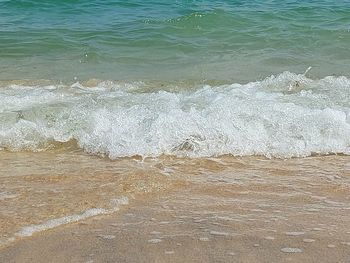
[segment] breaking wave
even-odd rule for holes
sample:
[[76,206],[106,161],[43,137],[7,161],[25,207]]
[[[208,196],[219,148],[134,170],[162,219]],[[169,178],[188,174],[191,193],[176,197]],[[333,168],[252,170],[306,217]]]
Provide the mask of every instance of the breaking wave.
[[156,87],[152,90],[144,90],[141,83],[120,84],[111,82],[100,82],[94,87],[86,87],[77,82],[71,86],[58,85],[40,86],[8,85],[0,89],[0,149],[15,151],[22,150],[43,151],[74,142],[80,148],[89,153],[106,155],[112,159],[138,155],[145,157],[151,156],[172,155],[191,157],[203,157],[229,154],[236,156],[259,155],[282,158],[309,156],[313,154],[350,154],[350,78],[329,76],[318,80],[309,79],[303,74],[285,72],[279,75],[269,77],[264,80],[245,84],[236,84],[217,86],[203,86],[197,89],[181,88],[166,91]]

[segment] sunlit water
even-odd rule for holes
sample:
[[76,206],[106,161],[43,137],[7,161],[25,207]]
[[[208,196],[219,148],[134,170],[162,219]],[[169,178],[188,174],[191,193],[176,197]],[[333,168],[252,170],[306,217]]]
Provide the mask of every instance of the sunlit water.
[[350,4],[348,0],[336,1],[323,0],[319,1],[210,1],[206,0],[196,1],[141,1],[137,0],[79,1],[37,1],[1,0],[0,5],[0,79],[42,79],[71,81],[75,78],[82,80],[93,78],[118,80],[153,79],[224,79],[230,81],[252,81],[287,70],[296,73],[301,73],[309,66],[313,66],[312,75],[322,77],[335,74],[349,76],[350,52]]
[[[186,205],[182,198],[198,204],[208,202],[225,186],[228,194],[217,199],[220,204],[230,203],[230,196],[236,195],[237,186],[242,193],[242,200],[262,205],[266,197],[275,195],[281,210],[292,213],[301,207],[303,213],[315,208],[319,216],[334,210],[345,217],[350,204],[345,193],[349,187],[350,121],[350,2],[343,1],[178,1],[1,1],[0,6],[0,179],[1,245],[33,233],[89,217],[116,212],[120,206],[147,194],[166,193],[187,185],[199,190],[200,198],[191,201],[189,192],[176,197],[185,209]],[[260,199],[258,187],[265,187],[264,198]],[[283,202],[290,202],[291,211],[282,206]],[[223,233],[215,228],[213,234]],[[244,194],[245,187],[251,190]]]
[[115,214],[119,217],[128,217],[123,210],[126,206],[129,213],[135,213],[124,225],[114,224],[113,217],[108,222],[113,225],[112,229],[102,221],[101,226],[88,227],[91,223],[77,229],[81,235],[110,239],[116,238],[115,230],[139,231],[141,240],[147,238],[150,244],[156,244],[170,238],[183,237],[191,240],[195,239],[210,244],[218,238],[228,240],[219,246],[226,249],[232,237],[245,237],[244,242],[236,240],[234,251],[252,249],[254,244],[263,245],[272,244],[271,253],[280,253],[280,249],[285,247],[302,248],[308,256],[316,251],[308,243],[316,242],[316,247],[334,244],[348,253],[348,231],[350,203],[348,194],[350,189],[350,165],[346,156],[336,156],[297,158],[285,160],[251,157],[235,158],[228,156],[217,158],[202,158],[196,159],[168,157],[142,159],[138,158],[125,158],[113,161],[106,158],[95,157],[79,152],[56,151],[39,153],[22,153],[1,152],[1,179],[0,207],[1,245],[5,245],[39,232],[73,222],[78,222],[94,217]]

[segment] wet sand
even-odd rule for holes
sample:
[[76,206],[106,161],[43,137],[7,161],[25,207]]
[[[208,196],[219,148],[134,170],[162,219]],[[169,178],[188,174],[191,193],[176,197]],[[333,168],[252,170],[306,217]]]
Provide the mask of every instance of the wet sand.
[[[52,154],[12,153],[2,153],[2,160],[8,160],[0,165],[2,191],[13,197],[0,199],[2,217],[1,228],[3,245],[0,251],[0,262],[350,262],[350,159],[346,156],[332,156],[282,160],[259,158],[240,158],[226,157],[206,159],[186,159],[165,157],[154,160],[125,159],[116,161],[74,153],[74,163],[71,155],[57,152]],[[118,211],[96,216],[36,233],[29,237],[22,237],[17,234],[24,226],[41,224],[47,220],[80,213],[92,208],[111,209],[111,201],[124,196],[130,201],[120,206]],[[51,194],[52,188],[59,189],[60,194]],[[32,203],[47,203],[42,206],[32,206]],[[19,164],[27,164],[26,169]],[[36,165],[34,160],[40,160]]]

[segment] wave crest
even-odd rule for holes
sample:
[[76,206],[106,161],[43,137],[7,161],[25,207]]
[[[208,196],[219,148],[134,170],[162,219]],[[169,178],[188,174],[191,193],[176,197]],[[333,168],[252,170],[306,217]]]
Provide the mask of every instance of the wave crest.
[[319,80],[313,80],[301,75],[285,72],[277,76],[272,76],[262,81],[245,84],[235,84],[219,86],[205,86],[199,89],[180,89],[176,91],[145,91],[131,84],[125,85],[100,83],[91,89],[78,84],[69,87],[61,86],[29,87],[12,85],[0,90],[0,148],[10,150],[28,150],[37,151],[46,150],[75,140],[78,147],[89,153],[106,155],[113,159],[120,157],[139,155],[144,156],[174,155],[194,157],[215,156],[229,154],[237,156],[258,155],[283,158],[335,153],[350,154],[350,80],[344,77],[329,77]]

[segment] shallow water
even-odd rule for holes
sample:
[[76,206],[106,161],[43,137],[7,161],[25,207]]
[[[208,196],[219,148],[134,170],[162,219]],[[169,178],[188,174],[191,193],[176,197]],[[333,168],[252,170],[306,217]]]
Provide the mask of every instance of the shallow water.
[[350,154],[350,79],[343,77],[328,77],[318,80],[311,79],[302,74],[286,72],[277,76],[272,76],[264,80],[243,85],[237,83],[228,85],[199,85],[190,87],[186,82],[181,85],[166,84],[164,88],[160,83],[145,82],[131,83],[103,82],[93,83],[92,87],[78,83],[71,85],[5,85],[0,91],[0,98],[3,102],[0,106],[0,149],[16,151],[20,150],[41,151],[58,148],[76,147],[88,153],[105,155],[112,159],[135,156],[152,157],[167,155],[194,157],[208,157],[229,154],[236,156],[258,155],[283,158],[333,154]]
[[[178,225],[190,227],[191,231],[185,235],[191,238],[204,238],[226,237],[256,233],[265,242],[274,242],[275,234],[291,240],[307,240],[303,243],[310,243],[310,239],[316,239],[327,230],[333,233],[328,238],[337,242],[347,242],[346,230],[349,223],[348,213],[349,209],[350,166],[348,156],[334,156],[302,158],[283,160],[252,157],[237,158],[226,156],[219,158],[203,158],[195,159],[168,157],[140,159],[134,158],[126,158],[112,161],[107,158],[94,157],[81,152],[69,153],[65,152],[21,153],[1,152],[0,176],[1,188],[0,202],[1,224],[1,245],[7,245],[24,237],[69,223],[83,221],[88,218],[114,213],[124,218],[125,208],[146,210],[138,215],[146,222],[152,222],[155,232],[149,237],[150,243],[161,242],[168,232],[169,237],[182,233],[172,233],[171,227]],[[161,217],[154,222],[152,218],[147,219],[148,209],[154,205],[152,211]],[[151,227],[148,223],[144,227]]]
[[85,80],[93,78],[118,80],[161,79],[193,79],[199,81],[206,79],[223,79],[231,82],[252,81],[285,71],[301,73],[309,66],[313,67],[312,74],[316,77],[323,77],[335,74],[349,76],[350,52],[350,4],[348,0],[336,1],[237,1],[183,1],[141,1],[137,0],[81,1],[38,1],[2,0],[0,4],[0,79],[42,79],[71,81],[75,78],[79,80]]
[[[98,1],[38,1],[0,0],[0,229],[0,246],[29,235],[64,224],[120,211],[123,206],[132,207],[134,202],[161,195],[160,206],[165,206],[173,191],[180,193],[172,201],[195,220],[209,220],[211,228],[202,237],[198,228],[198,240],[205,243],[213,237],[230,236],[222,221],[241,223],[248,219],[269,223],[294,217],[305,229],[281,228],[289,239],[313,228],[315,232],[335,219],[335,235],[342,238],[342,229],[349,226],[349,215],[350,93],[350,1],[214,1]],[[300,247],[286,246],[277,248],[278,253],[300,252]],[[147,237],[150,245],[162,244],[162,239]],[[264,242],[272,242],[276,236],[265,232]],[[304,244],[313,243],[316,235],[304,237]],[[117,236],[105,234],[98,239],[112,239]],[[218,211],[223,205],[228,209],[222,212]],[[167,225],[165,218],[160,225]]]
[[170,155],[194,157],[207,157],[228,154],[236,156],[258,155],[283,158],[333,154],[350,154],[350,85],[349,74],[350,56],[350,3],[346,1],[253,1],[143,1],[66,1],[58,3],[50,1],[0,1],[0,149],[14,151],[26,150],[39,151],[62,147],[74,147],[89,153],[107,156],[112,159],[121,157]]

